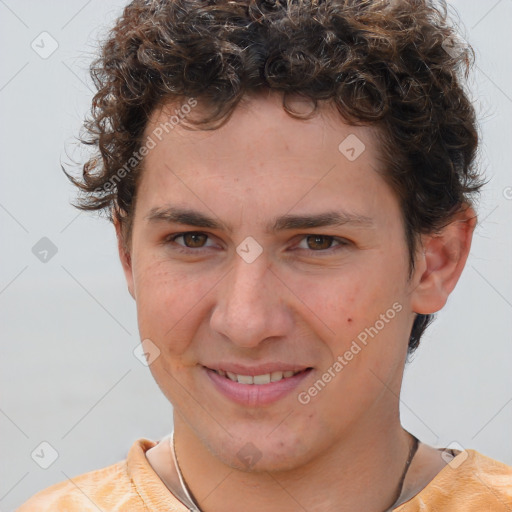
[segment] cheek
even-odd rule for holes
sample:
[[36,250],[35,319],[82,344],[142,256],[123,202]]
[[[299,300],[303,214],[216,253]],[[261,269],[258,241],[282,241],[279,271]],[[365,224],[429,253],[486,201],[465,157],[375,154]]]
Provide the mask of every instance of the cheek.
[[317,310],[322,312],[325,323],[336,333],[325,340],[330,346],[330,351],[333,357],[344,356],[346,361],[345,374],[350,374],[350,382],[359,381],[362,375],[370,376],[370,369],[377,374],[384,374],[395,365],[396,360],[400,358],[408,335],[407,328],[408,322],[404,314],[406,307],[403,303],[404,297],[398,276],[389,271],[385,273],[382,268],[373,269],[367,268],[346,275],[328,285],[332,291],[327,299],[321,295],[321,286],[315,292]]
[[297,295],[310,309],[328,324],[335,322],[343,321],[352,316],[352,312],[364,298],[365,284],[360,278],[357,269],[340,268],[338,269],[328,269],[323,273],[310,275],[299,281],[296,276],[282,276],[290,282],[292,290],[298,290]]
[[404,289],[402,282],[403,278],[403,269],[397,269],[389,265],[380,265],[376,261],[374,265],[369,265],[358,273],[354,272],[340,290],[340,296],[344,292],[344,297],[339,300],[340,308],[345,328],[363,329],[372,325],[390,308],[392,308],[394,303],[403,301]]
[[361,274],[351,271],[350,273],[344,272],[333,278],[332,274],[322,280],[318,279],[312,280],[308,287],[305,301],[311,309],[331,330],[335,340],[347,341],[352,336],[373,317],[373,309],[378,299],[378,292],[367,281],[360,278]]
[[169,270],[165,268],[160,264],[154,264],[140,269],[135,275],[135,285],[136,289],[138,322],[141,339],[150,339],[163,352],[175,355],[183,353],[187,348],[192,336],[190,331],[195,325],[194,316],[198,314],[200,300],[206,292],[199,279],[183,273]]

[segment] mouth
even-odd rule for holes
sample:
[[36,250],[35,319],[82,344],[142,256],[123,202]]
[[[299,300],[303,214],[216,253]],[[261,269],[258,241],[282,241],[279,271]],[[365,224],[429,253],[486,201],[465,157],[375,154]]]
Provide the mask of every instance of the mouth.
[[288,379],[296,375],[312,370],[313,368],[309,367],[304,369],[294,371],[290,370],[280,371],[280,370],[253,376],[234,373],[229,371],[219,370],[208,368],[210,370],[221,376],[229,379],[234,382],[237,382],[241,384],[258,385],[264,385],[273,382],[278,382],[284,379]]
[[208,394],[211,388],[217,396],[219,395],[245,407],[260,407],[269,405],[282,399],[305,382],[308,378],[315,368],[305,367],[293,369],[268,369],[250,368],[240,369],[238,373],[218,368],[213,369],[202,365],[203,371],[207,378],[205,390]]

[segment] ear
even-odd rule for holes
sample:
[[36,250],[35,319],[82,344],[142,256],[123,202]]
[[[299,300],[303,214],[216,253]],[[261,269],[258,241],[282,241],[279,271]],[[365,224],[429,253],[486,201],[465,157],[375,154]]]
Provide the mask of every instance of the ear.
[[415,269],[412,279],[411,305],[414,312],[421,314],[432,314],[443,308],[447,301],[449,295],[455,287],[464,268],[470,250],[473,233],[477,221],[476,214],[472,207],[467,205],[458,212],[450,223],[437,233],[430,235],[421,236],[421,247],[416,256]]
[[121,224],[117,215],[114,212],[113,218],[117,239],[119,256],[128,286],[128,290],[133,299],[135,299],[134,287],[133,280],[133,273],[131,256],[128,248],[125,243],[121,228]]

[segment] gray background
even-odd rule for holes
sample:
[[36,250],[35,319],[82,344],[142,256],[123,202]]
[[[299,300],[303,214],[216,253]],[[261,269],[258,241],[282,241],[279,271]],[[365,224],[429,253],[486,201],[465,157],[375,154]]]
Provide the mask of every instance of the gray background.
[[[1,344],[0,448],[2,455],[0,473],[0,512],[13,510],[37,491],[62,480],[123,460],[132,442],[141,437],[157,440],[172,429],[172,409],[145,366],[132,354],[139,341],[135,305],[128,293],[117,254],[113,227],[104,219],[73,209],[69,203],[76,192],[60,170],[60,163],[85,157],[74,139],[90,106],[92,86],[86,71],[98,40],[126,2],[97,0],[82,1],[0,0],[0,32],[3,63],[0,67],[1,149],[0,221],[1,225],[0,306]],[[476,49],[477,63],[469,84],[481,121],[482,145],[479,160],[490,180],[479,206],[480,223],[474,235],[472,252],[455,292],[423,339],[422,345],[406,371],[402,399],[403,424],[423,441],[439,447],[455,442],[512,465],[512,410],[511,333],[512,283],[510,222],[512,206],[511,146],[512,92],[511,37],[512,1],[457,0],[450,3],[460,15],[461,33]],[[56,449],[60,457],[47,469],[42,469],[30,455],[45,440]],[[31,250],[45,236],[57,247],[57,253],[44,264]],[[51,40],[40,33],[46,30],[58,44],[58,49],[45,60],[31,48],[32,40],[40,52],[51,50]]]

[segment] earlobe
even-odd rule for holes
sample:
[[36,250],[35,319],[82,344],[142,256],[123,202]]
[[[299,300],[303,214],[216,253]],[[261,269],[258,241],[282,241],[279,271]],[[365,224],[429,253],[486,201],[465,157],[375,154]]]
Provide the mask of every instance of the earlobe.
[[422,314],[429,314],[437,312],[446,304],[448,297],[455,287],[461,275],[468,257],[473,233],[476,225],[476,215],[473,209],[468,206],[459,212],[449,224],[436,233],[422,236],[422,249],[418,251],[416,271],[412,280],[414,287],[412,291],[412,307],[414,312]]
[[116,232],[117,241],[118,247],[118,251],[121,263],[125,276],[127,283],[128,290],[133,299],[135,300],[135,296],[133,282],[133,276],[131,255],[128,248],[126,246],[122,232],[121,225],[120,221],[115,214],[113,218]]

